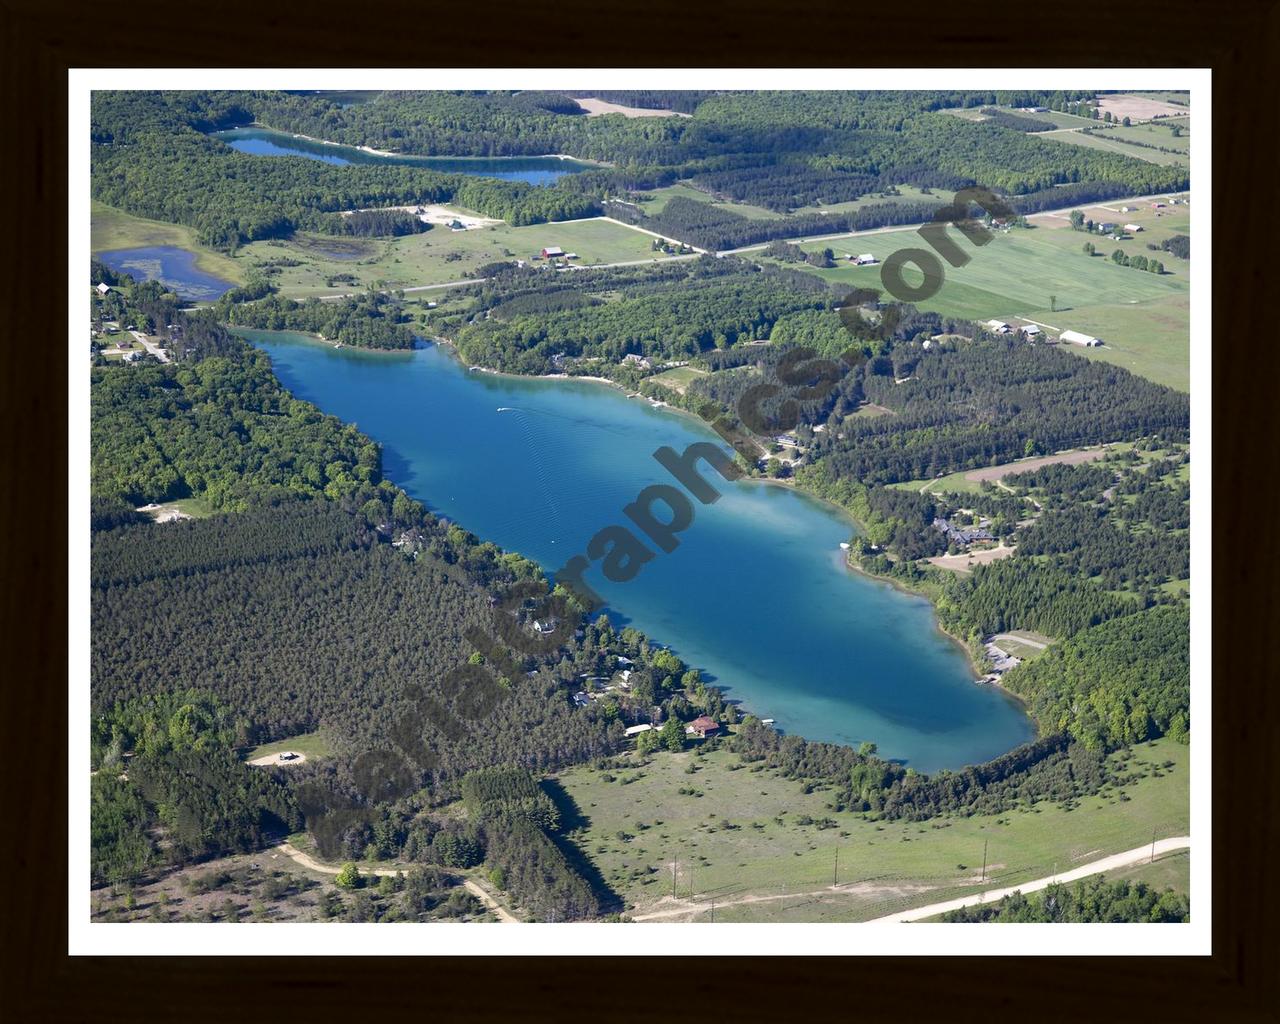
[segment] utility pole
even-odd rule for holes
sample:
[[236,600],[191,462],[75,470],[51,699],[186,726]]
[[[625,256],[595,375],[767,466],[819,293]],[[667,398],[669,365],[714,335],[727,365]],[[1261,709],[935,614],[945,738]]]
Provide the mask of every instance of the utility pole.
[[710,913],[710,923],[714,923],[715,902],[713,898],[711,902]]
[[1154,827],[1153,829],[1152,846],[1151,851],[1150,862],[1154,863],[1155,848],[1157,831]]
[[835,860],[833,872],[833,887],[838,886],[838,864],[839,848],[836,846],[835,853]]
[[981,881],[985,883],[985,872],[987,861],[987,855],[989,838],[984,838],[984,849]]
[[673,861],[672,868],[672,892],[673,900],[676,896],[676,882],[678,870],[678,857]]

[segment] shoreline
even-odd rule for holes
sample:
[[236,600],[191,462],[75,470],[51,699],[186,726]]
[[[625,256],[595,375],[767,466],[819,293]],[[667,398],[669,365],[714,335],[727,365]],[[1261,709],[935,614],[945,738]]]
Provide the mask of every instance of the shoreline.
[[979,678],[988,674],[978,666],[967,644],[943,625],[935,604],[926,593],[911,587],[894,577],[875,574],[854,563],[847,552],[842,552],[844,563],[849,570],[871,581],[889,586],[903,594],[920,598],[930,603],[936,630],[960,649],[975,675],[973,685],[992,686],[998,689],[1009,699],[1015,702],[1035,727],[1037,740],[1042,736],[1041,723],[1030,713],[1028,704],[1021,696],[1009,690],[998,680],[986,682]]
[[242,337],[238,331],[252,331],[280,335],[288,334],[299,338],[308,343],[324,347],[334,351],[347,351],[374,354],[380,356],[401,355],[413,352],[418,347],[388,349],[363,346],[349,345],[327,339],[315,333],[289,328],[278,329],[253,327],[253,326],[229,323],[225,325],[228,331],[243,340],[253,341]]

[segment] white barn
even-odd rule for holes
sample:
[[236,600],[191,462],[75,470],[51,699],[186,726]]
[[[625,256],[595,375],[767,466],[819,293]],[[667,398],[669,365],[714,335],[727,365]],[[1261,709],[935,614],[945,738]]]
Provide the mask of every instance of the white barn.
[[1064,330],[1060,336],[1060,341],[1087,347],[1098,347],[1102,345],[1102,341],[1095,337],[1091,336],[1072,330]]

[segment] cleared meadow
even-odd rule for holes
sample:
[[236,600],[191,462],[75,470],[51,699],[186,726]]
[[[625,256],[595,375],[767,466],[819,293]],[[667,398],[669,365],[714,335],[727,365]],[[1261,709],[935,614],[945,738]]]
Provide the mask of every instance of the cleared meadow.
[[[800,783],[754,765],[739,765],[737,756],[726,751],[655,755],[648,763],[603,771],[584,767],[560,774],[559,782],[573,798],[583,819],[569,836],[624,901],[631,915],[659,920],[708,920],[714,899],[716,921],[856,921],[981,890],[1040,877],[1149,842],[1153,831],[1165,836],[1186,834],[1188,823],[1188,748],[1163,738],[1114,756],[1133,780],[1084,800],[1073,810],[1046,804],[1001,815],[945,818],[922,822],[876,822],[854,813],[832,811],[822,789],[806,794]],[[983,844],[987,845],[986,882],[982,882]]]

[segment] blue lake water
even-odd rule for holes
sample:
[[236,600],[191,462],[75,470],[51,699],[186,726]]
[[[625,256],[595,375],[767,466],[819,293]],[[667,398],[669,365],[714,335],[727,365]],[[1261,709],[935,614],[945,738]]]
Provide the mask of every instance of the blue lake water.
[[[672,554],[659,553],[627,583],[610,583],[595,564],[583,579],[605,598],[616,620],[634,625],[708,674],[751,711],[805,737],[847,743],[876,742],[881,753],[927,771],[982,762],[1033,737],[1033,724],[1005,693],[973,683],[973,672],[957,646],[939,632],[929,603],[848,571],[838,545],[850,537],[853,525],[832,507],[781,486],[725,480],[704,464],[704,474],[724,496],[712,505],[695,504],[695,517]],[[695,419],[653,407],[610,387],[580,381],[516,379],[466,370],[439,347],[394,354],[338,350],[286,332],[241,331],[270,354],[278,377],[293,393],[358,426],[384,446],[384,473],[434,510],[481,537],[535,559],[553,573],[608,524],[631,525],[621,511],[645,485],[675,481],[651,454],[663,444],[682,452],[691,442],[719,439]]]
[[99,252],[96,257],[117,273],[128,273],[138,280],[154,280],[160,282],[183,298],[199,301],[213,301],[234,287],[233,283],[203,271],[196,266],[196,255],[187,250],[170,246],[147,247]]
[[334,165],[367,164],[407,164],[443,172],[458,173],[532,183],[537,185],[548,184],[566,175],[589,169],[593,165],[553,156],[489,157],[459,157],[391,155],[374,154],[354,147],[310,140],[263,128],[247,127],[214,132],[210,134],[240,152],[263,156],[299,156]]

